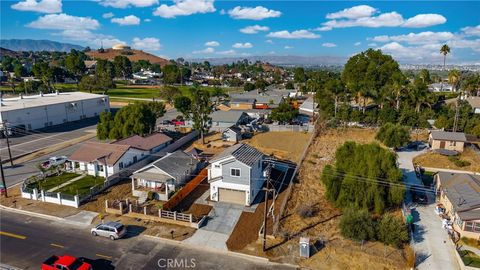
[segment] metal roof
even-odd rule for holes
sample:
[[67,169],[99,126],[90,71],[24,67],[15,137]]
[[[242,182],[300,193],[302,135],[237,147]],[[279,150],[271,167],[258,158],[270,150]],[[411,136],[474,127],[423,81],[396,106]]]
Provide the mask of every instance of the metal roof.
[[2,112],[7,111],[22,109],[45,106],[57,104],[70,103],[76,102],[84,100],[97,99],[103,98],[108,102],[108,96],[106,95],[93,94],[81,92],[68,92],[64,93],[56,93],[39,95],[18,97],[14,98],[3,98],[1,102],[2,103],[1,110]]
[[431,131],[431,135],[434,140],[440,140],[457,141],[467,142],[466,138],[465,133],[457,132],[436,131]]
[[230,147],[225,150],[210,161],[211,163],[230,157],[232,157],[250,167],[254,164],[259,160],[263,158],[264,154],[258,150],[251,146],[246,144],[240,143],[242,144],[237,144]]

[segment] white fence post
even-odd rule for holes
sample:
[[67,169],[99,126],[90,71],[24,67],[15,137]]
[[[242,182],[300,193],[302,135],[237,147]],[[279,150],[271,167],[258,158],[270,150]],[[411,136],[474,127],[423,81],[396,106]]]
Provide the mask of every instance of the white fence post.
[[41,192],[41,199],[44,203],[45,201],[45,195],[44,190],[39,191]]
[[132,212],[132,204],[129,204],[129,212]]
[[62,202],[61,195],[58,191],[57,194],[57,198],[60,205],[62,205]]
[[159,209],[159,216],[161,219],[161,215],[162,209]]
[[190,223],[192,223],[193,222],[193,218],[192,214],[189,214]]
[[38,200],[38,191],[35,187],[33,190],[33,198],[34,200]]
[[122,214],[123,214],[123,203],[120,201],[119,205],[119,209]]
[[147,210],[145,205],[144,208],[144,214],[147,215]]
[[176,220],[177,220],[177,212],[175,212],[177,211],[173,212],[173,219]]
[[105,207],[107,210],[108,206],[108,200],[105,200]]
[[79,197],[80,196],[76,195],[74,197],[75,204],[78,209],[79,203]]

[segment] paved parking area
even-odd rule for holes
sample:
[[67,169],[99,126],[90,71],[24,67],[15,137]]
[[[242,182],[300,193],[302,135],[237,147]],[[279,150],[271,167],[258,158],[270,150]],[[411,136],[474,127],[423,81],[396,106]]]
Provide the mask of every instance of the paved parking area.
[[223,250],[227,250],[226,243],[238,220],[244,208],[244,206],[220,202],[215,204],[209,215],[206,225],[196,231],[194,235],[184,241],[185,243],[198,245]]

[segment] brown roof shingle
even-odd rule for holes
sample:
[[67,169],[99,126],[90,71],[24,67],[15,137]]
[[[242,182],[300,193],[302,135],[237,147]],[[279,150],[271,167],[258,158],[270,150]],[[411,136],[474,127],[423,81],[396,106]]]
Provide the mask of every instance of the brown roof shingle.
[[172,141],[172,138],[162,133],[155,133],[144,137],[137,135],[136,135],[123,139],[117,141],[112,143],[112,144],[121,145],[128,145],[134,148],[136,148],[142,150],[148,151],[156,147],[168,142]]
[[80,148],[70,155],[69,160],[75,161],[90,162],[97,160],[101,163],[104,163],[104,157],[106,160],[107,165],[113,165],[130,149],[129,145],[112,144],[93,142],[88,142],[83,144]]

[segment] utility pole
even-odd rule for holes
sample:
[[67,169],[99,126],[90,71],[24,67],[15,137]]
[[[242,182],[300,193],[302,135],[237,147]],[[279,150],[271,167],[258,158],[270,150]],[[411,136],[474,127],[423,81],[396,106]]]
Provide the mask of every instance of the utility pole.
[[5,180],[4,169],[3,171],[3,166],[1,158],[1,154],[0,157],[0,171],[3,188],[5,189],[5,197],[8,197],[7,188]]
[[264,189],[265,195],[265,200],[264,217],[263,236],[263,250],[265,253],[266,249],[266,245],[267,225],[268,205],[268,197],[270,189],[270,178],[271,166],[271,162],[268,162],[265,172],[266,182],[267,180],[266,188]]
[[8,132],[9,134],[8,128],[6,124],[7,124],[4,120],[3,123],[3,128],[4,134],[6,138],[7,145],[9,156],[11,166],[13,167],[13,161],[11,153],[10,145],[9,140],[9,136]]

